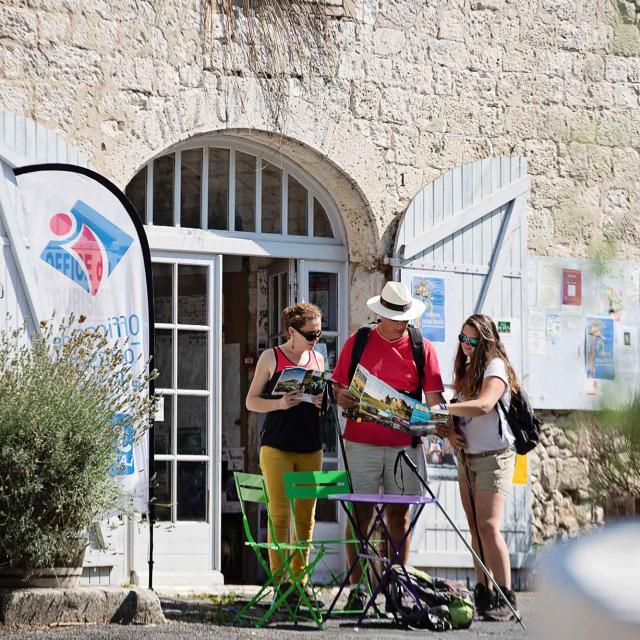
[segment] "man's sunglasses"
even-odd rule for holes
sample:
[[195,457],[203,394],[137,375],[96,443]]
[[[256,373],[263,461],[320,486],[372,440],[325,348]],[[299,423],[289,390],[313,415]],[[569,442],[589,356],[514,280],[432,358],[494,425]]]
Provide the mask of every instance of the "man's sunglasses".
[[459,334],[458,339],[460,343],[468,343],[471,347],[476,348],[479,343],[479,339],[477,338],[473,338],[469,337],[464,334]]
[[304,331],[294,328],[297,332],[309,342],[319,340],[322,335],[322,331]]

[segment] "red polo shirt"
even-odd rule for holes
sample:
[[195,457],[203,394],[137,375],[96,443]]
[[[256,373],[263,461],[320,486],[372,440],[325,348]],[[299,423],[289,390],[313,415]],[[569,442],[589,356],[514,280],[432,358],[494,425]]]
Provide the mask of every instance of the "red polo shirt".
[[[374,327],[370,332],[360,363],[372,374],[399,391],[412,392],[417,389],[419,381],[412,350],[410,334],[406,331],[402,338],[394,341],[385,340]],[[344,438],[350,441],[381,446],[408,446],[411,442],[411,436],[375,423],[347,420]],[[435,348],[428,340],[424,339],[425,363],[423,381],[423,388],[426,393],[443,391],[443,385]],[[332,378],[336,382],[345,386],[350,385],[349,371],[356,334],[352,334],[346,341],[340,353]]]

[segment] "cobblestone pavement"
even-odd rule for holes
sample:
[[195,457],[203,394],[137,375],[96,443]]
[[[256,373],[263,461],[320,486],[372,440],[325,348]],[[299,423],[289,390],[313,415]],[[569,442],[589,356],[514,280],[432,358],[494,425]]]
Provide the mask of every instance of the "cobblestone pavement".
[[[311,634],[326,640],[349,640],[406,639],[408,634],[420,639],[431,632],[421,630],[409,631],[395,627],[387,620],[372,622],[356,631],[353,627],[353,622],[346,618],[329,620],[326,630],[320,631],[310,624],[293,625],[283,622],[276,623],[265,629],[259,630],[252,627],[230,626],[228,622],[235,605],[222,604],[200,596],[200,598],[163,598],[162,603],[168,625],[142,627],[113,625],[98,627],[77,626],[51,629],[7,632],[0,630],[0,638],[12,640],[117,640],[133,638],[143,640],[168,639],[175,640],[196,640],[214,638],[224,638],[228,640],[298,640]],[[528,628],[526,632],[516,623],[491,623],[475,620],[470,629],[446,632],[442,639],[507,638],[517,640],[535,637],[531,630],[537,595],[533,593],[521,593],[518,598],[520,611]]]

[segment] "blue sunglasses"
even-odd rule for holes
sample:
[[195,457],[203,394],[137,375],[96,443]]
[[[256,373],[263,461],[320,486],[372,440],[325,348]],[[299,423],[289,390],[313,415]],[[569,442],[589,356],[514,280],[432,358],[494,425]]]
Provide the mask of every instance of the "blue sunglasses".
[[469,337],[464,334],[459,334],[458,339],[460,343],[468,343],[470,347],[476,348],[479,343],[479,339],[477,338],[473,338]]

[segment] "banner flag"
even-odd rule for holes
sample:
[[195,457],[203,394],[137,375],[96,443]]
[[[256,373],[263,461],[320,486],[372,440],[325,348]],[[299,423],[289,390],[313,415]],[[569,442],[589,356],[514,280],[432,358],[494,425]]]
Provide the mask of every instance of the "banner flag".
[[[130,202],[114,184],[92,170],[65,164],[40,164],[15,169],[18,191],[20,231],[25,239],[33,280],[31,293],[38,321],[69,316],[86,316],[85,326],[100,329],[112,343],[120,341],[126,362],[131,365],[134,375],[142,373],[153,352],[153,305],[150,255],[144,228]],[[123,490],[132,496],[137,510],[148,511],[148,493],[150,469],[148,432],[134,444],[134,425],[126,428],[116,453],[113,470]],[[141,388],[142,393],[153,391]]]

